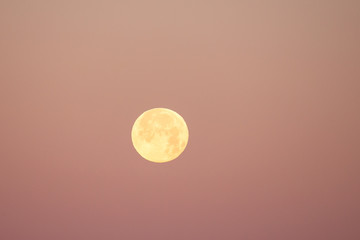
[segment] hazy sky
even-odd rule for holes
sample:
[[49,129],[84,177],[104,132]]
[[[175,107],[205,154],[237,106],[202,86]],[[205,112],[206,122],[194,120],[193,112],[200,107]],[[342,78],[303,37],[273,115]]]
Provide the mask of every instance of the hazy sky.
[[[0,5],[0,240],[100,240],[162,239],[167,240],[279,240],[360,239],[360,110],[360,4],[359,0],[251,1],[220,0],[214,1],[47,1],[1,0]],[[168,107],[182,115],[188,124],[190,136],[186,150],[178,159],[166,164],[155,164],[142,159],[131,144],[131,126],[142,112],[153,107]]]

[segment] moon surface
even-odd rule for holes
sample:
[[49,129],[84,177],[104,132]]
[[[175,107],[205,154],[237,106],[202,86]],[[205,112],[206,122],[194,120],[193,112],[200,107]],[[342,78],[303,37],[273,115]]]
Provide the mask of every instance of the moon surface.
[[133,144],[136,150],[141,156],[147,160],[158,163],[164,163],[175,159],[184,151],[188,142],[189,134],[188,128],[183,118],[177,113],[169,109],[163,108],[154,108],[146,111],[137,118],[133,126],[131,135]]

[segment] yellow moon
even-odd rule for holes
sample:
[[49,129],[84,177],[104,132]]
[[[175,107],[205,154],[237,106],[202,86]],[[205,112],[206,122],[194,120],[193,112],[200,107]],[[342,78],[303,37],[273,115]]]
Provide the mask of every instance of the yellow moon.
[[184,151],[188,142],[189,132],[185,121],[179,114],[169,109],[163,108],[156,108],[146,111],[137,118],[133,126],[131,135],[133,144],[136,150],[141,156],[147,160],[158,163],[164,163],[175,159]]

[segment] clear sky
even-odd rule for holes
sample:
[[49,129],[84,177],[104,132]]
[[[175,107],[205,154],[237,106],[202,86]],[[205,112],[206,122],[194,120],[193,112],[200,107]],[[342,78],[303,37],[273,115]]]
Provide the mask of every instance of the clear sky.
[[[1,0],[0,8],[0,239],[9,240],[113,240],[161,239],[168,240],[279,240],[283,239],[300,240],[360,240],[360,147],[360,80],[360,2],[355,0],[253,1],[220,0],[214,1],[107,1],[89,1]],[[155,164],[142,159],[132,146],[131,129],[136,118],[144,111],[155,107],[170,108],[182,115],[188,124],[190,136],[187,148],[179,158],[166,164]]]

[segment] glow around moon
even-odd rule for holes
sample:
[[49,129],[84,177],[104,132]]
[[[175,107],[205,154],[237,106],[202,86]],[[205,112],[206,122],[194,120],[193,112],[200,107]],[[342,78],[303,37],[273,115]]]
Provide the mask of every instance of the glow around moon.
[[185,121],[179,114],[169,109],[163,108],[154,108],[145,112],[138,117],[133,126],[131,135],[133,144],[137,152],[144,158],[150,161],[160,163],[171,161],[178,157],[184,150],[188,142],[189,132]]

